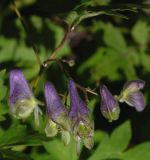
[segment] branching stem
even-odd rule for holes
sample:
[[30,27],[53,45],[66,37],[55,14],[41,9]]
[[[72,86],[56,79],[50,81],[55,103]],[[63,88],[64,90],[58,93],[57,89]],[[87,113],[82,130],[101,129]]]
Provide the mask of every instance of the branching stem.
[[[52,61],[56,61],[56,62],[59,66],[67,78],[70,77],[68,73],[64,68],[62,62],[63,64],[63,59],[61,62],[61,60],[57,58],[57,53],[64,45],[67,39],[69,34],[74,30],[74,26],[70,27],[69,25],[67,29],[67,30],[64,35],[64,36],[59,44],[54,50],[50,56],[43,62],[41,62],[39,55],[39,51],[37,47],[34,43],[30,32],[29,32],[27,23],[26,22],[22,16],[20,12],[15,4],[15,2],[13,2],[11,6],[12,8],[15,12],[17,16],[20,20],[26,32],[31,44],[33,49],[38,63],[40,67],[40,69],[38,75],[34,81],[33,85],[33,89],[35,89],[38,84],[39,81],[43,72],[49,67]],[[89,88],[85,88],[76,83],[76,86],[83,91],[85,95],[85,98],[88,102],[88,96],[87,92],[88,93],[95,95],[99,95],[98,94]]]

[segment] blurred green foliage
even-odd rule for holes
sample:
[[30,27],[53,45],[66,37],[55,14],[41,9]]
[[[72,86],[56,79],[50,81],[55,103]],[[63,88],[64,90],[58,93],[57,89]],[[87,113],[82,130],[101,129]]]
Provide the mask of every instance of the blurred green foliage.
[[[131,5],[117,1],[91,0],[76,0],[69,2],[66,0],[57,1],[25,0],[15,0],[16,4],[27,24],[28,34],[24,29],[19,18],[16,15],[11,5],[12,1],[1,0],[0,5],[0,98],[0,159],[9,160],[31,159],[42,160],[60,160],[64,159],[69,160],[85,159],[92,160],[146,160],[150,159],[149,149],[150,147],[150,120],[149,115],[150,111],[149,107],[150,101],[149,80],[150,82],[150,22],[148,6],[136,2]],[[40,117],[41,125],[38,129],[33,125],[33,115],[25,122],[15,120],[9,113],[9,107],[7,101],[9,88],[8,81],[8,74],[11,69],[18,67],[22,69],[26,77],[32,85],[33,80],[37,77],[40,67],[38,63],[32,47],[31,39],[38,49],[38,55],[42,62],[48,58],[64,37],[66,25],[77,27],[69,35],[67,41],[57,54],[57,58],[61,58],[66,61],[73,60],[76,64],[71,67],[65,62],[64,67],[68,72],[77,82],[85,87],[97,88],[100,83],[108,83],[112,90],[118,92],[125,80],[141,78],[146,81],[145,96],[147,106],[144,112],[139,114],[127,106],[123,106],[120,120],[111,124],[107,123],[101,116],[99,112],[99,97],[89,95],[89,107],[93,115],[95,122],[95,147],[89,152],[84,147],[79,158],[76,154],[75,140],[72,140],[68,146],[64,146],[60,139],[59,134],[55,139],[46,138],[44,133],[45,121],[46,117]],[[43,74],[36,88],[35,92],[38,99],[44,102],[43,93],[43,84],[48,80],[52,81],[56,86],[59,93],[64,95],[67,89],[66,78],[57,64],[53,63]],[[126,119],[130,119],[131,123],[128,121],[122,124]],[[45,115],[45,105],[42,109]],[[120,124],[116,129],[113,129]],[[112,130],[114,131],[109,135]],[[141,144],[135,144],[141,142]]]
[[[122,79],[122,74],[124,74],[127,80],[128,79],[133,79],[138,78],[137,73],[136,67],[140,66],[146,68],[148,73],[149,70],[146,67],[146,61],[149,65],[150,56],[149,56],[146,51],[149,38],[148,36],[150,33],[149,27],[147,23],[146,22],[138,21],[131,30],[131,35],[134,41],[139,45],[137,49],[137,45],[133,44],[127,44],[127,41],[124,36],[120,29],[116,27],[109,23],[105,23],[101,22],[95,24],[97,28],[94,32],[102,31],[103,33],[103,45],[96,50],[95,54],[90,57],[83,63],[79,69],[79,73],[83,73],[85,70],[90,69],[91,71],[91,80],[96,81],[100,79],[100,77],[106,77],[113,81],[113,80],[117,80]],[[140,53],[141,50],[144,53]],[[144,28],[143,30],[143,26],[145,26]]]

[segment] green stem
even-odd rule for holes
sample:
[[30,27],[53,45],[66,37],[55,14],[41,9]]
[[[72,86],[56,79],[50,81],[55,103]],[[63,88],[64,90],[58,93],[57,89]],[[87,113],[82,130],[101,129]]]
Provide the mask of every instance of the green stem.
[[28,26],[26,22],[22,16],[20,12],[15,4],[15,2],[12,2],[11,6],[14,11],[21,22],[22,25],[24,29],[27,34],[27,36],[31,44],[36,57],[37,61],[40,67],[42,64],[42,63],[39,56],[39,50],[35,44],[34,45],[33,39],[31,35],[31,33],[28,29]]

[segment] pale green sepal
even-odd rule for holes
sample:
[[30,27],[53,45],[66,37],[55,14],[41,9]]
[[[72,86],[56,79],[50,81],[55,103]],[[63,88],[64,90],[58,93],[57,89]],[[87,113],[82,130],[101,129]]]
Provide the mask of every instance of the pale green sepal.
[[64,144],[64,145],[68,145],[70,141],[70,133],[69,132],[62,129],[61,130],[61,138]]
[[60,125],[60,127],[64,129],[64,130],[71,131],[71,124],[70,120],[68,116],[65,112],[64,112],[60,114],[55,121],[56,121],[56,123]]
[[84,138],[83,141],[86,148],[91,149],[93,148],[94,144],[94,142],[93,137],[87,137],[89,138]]
[[12,109],[11,111],[14,117],[18,118],[19,119],[25,119],[32,113],[34,109],[37,105],[37,103],[35,99],[33,98],[31,99],[24,99],[16,101],[15,105],[11,107],[13,108]]
[[46,126],[45,131],[47,137],[53,137],[58,133],[57,124],[50,119],[49,119]]
[[106,111],[102,111],[103,116],[107,119],[108,119],[109,122],[111,122],[115,120],[118,120],[120,113],[120,107],[118,106],[116,107],[115,107],[110,111],[111,110]]
[[43,115],[42,114],[42,111],[41,110],[37,105],[34,109],[34,117],[36,126],[39,126],[40,122],[39,121],[39,114]]

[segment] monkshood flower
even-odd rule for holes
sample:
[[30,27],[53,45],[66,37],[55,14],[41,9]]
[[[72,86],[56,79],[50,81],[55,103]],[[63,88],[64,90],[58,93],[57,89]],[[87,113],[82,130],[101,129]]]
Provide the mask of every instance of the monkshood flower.
[[10,109],[13,116],[19,119],[26,119],[34,110],[35,116],[35,120],[38,125],[38,114],[40,111],[38,107],[38,102],[33,95],[33,94],[23,74],[21,70],[17,69],[15,69],[11,71],[9,77],[10,84],[9,101]]
[[111,121],[116,120],[119,118],[120,110],[118,102],[113,96],[110,92],[105,85],[103,85],[100,87],[101,103],[100,109],[103,116],[107,119],[108,119],[109,122],[113,122]]
[[125,84],[122,91],[121,92],[120,96],[118,98],[120,102],[125,102],[129,105],[133,107],[135,107],[135,109],[139,112],[143,111],[145,107],[144,102],[144,97],[141,91],[140,93],[140,90],[144,88],[145,84],[146,83],[142,80],[131,80],[133,81],[129,81],[126,83]]
[[62,103],[60,97],[59,97],[55,88],[53,84],[49,82],[48,81],[45,85],[45,98],[47,107],[48,121],[45,130],[46,135],[50,137],[52,137],[56,135],[58,131],[58,129],[60,129],[62,137],[62,141],[63,140],[65,144],[68,144],[70,139],[70,133],[69,135],[70,129],[70,121],[67,110],[66,109]]
[[69,117],[71,118],[71,122],[72,130],[74,136],[77,142],[77,151],[79,154],[80,146],[80,141],[83,140],[85,146],[89,149],[91,149],[93,146],[93,138],[94,126],[92,122],[90,120],[89,115],[89,111],[87,107],[84,102],[83,102],[79,96],[79,95],[76,89],[75,83],[71,78],[68,83],[69,92],[70,96],[70,110]]

